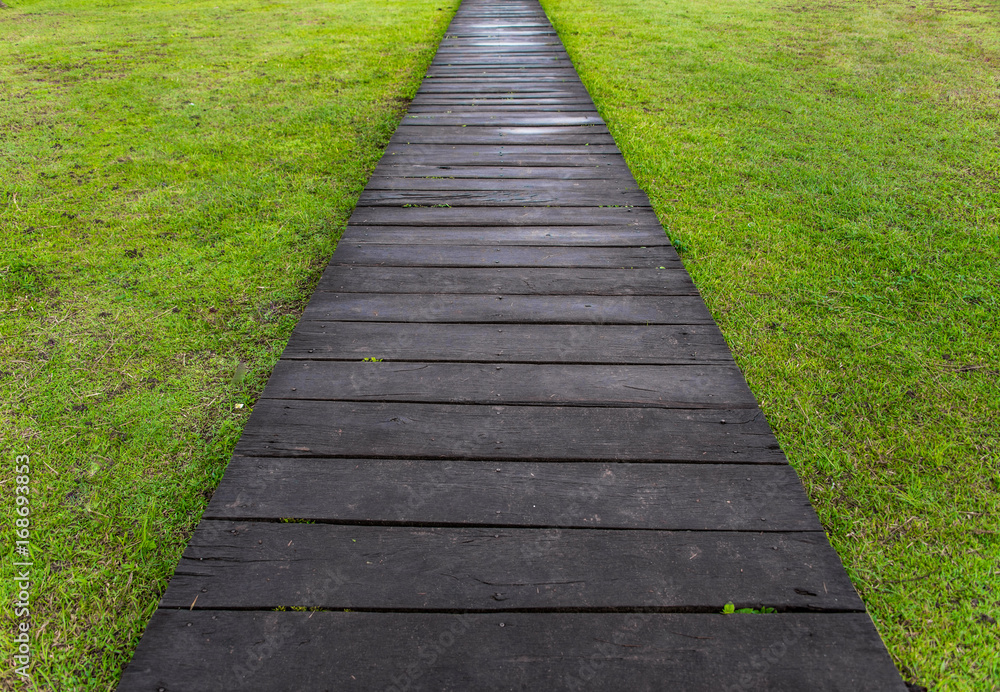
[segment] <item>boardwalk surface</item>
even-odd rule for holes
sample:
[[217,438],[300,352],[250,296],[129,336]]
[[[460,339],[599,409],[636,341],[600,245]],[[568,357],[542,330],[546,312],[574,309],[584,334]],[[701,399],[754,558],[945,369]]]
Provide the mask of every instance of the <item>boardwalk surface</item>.
[[[710,316],[536,1],[465,0],[419,92],[372,178],[327,271],[257,405],[226,473],[122,679],[120,690],[662,690],[903,690],[903,685],[857,595]],[[727,602],[777,613],[722,615]]]

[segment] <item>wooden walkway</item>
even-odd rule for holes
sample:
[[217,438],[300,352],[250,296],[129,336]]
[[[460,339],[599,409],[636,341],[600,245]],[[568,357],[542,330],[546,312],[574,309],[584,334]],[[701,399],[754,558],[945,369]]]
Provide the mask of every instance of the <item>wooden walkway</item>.
[[[898,674],[716,326],[609,134],[536,0],[464,0],[419,92],[362,197],[338,249],[255,410],[220,484],[118,688],[131,691],[302,690],[905,690]],[[774,608],[777,614],[720,614],[730,601],[738,607]]]

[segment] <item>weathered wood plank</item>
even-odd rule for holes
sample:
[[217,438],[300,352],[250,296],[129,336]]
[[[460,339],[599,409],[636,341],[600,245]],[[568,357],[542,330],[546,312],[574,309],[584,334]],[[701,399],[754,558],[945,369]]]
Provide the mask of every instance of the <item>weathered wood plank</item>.
[[413,190],[374,190],[366,189],[359,198],[358,205],[396,207],[408,205],[433,206],[443,204],[453,207],[477,207],[489,206],[512,207],[541,206],[558,208],[575,207],[599,208],[603,206],[618,206],[646,207],[651,206],[644,192],[638,191],[631,192],[610,190],[605,192],[569,191],[548,192],[541,190],[435,190],[431,191]]
[[710,463],[787,464],[761,412],[743,409],[715,410],[459,405],[276,400],[260,399],[237,447],[237,454],[252,456],[462,459],[474,460],[688,462]]
[[[486,111],[496,112],[500,107],[507,116],[522,114],[540,114],[574,116],[597,116],[597,109],[587,104],[574,103],[568,100],[554,98],[550,99],[536,99],[510,98],[510,103],[499,106],[495,103],[484,103],[480,97],[471,99],[456,100],[451,104],[412,105],[407,113],[415,115],[428,114],[438,114],[443,111],[455,115],[465,114],[476,115]],[[541,103],[547,101],[551,103]]]
[[526,155],[562,156],[563,155],[588,157],[597,155],[620,154],[616,144],[573,144],[569,145],[537,144],[526,145],[500,144],[445,145],[397,142],[390,142],[385,151],[384,156],[419,156],[433,161],[443,156],[480,157],[514,157]]
[[152,692],[159,689],[207,692],[236,688],[295,692],[324,689],[399,692],[406,690],[529,690],[598,689],[610,692],[661,692],[667,680],[671,689],[699,692],[726,690],[833,690],[907,692],[867,614],[860,613],[791,613],[755,616],[681,613],[535,613],[429,614],[358,612],[272,612],[158,610],[119,685],[120,692]]
[[699,295],[685,270],[679,268],[667,270],[627,269],[575,269],[555,270],[548,268],[479,268],[367,267],[359,269],[334,265],[325,272],[317,288],[322,291],[372,293],[456,293],[506,295]]
[[580,143],[613,141],[605,126],[585,126],[557,127],[503,127],[421,127],[399,126],[392,139],[402,142],[417,141],[428,143],[473,143],[486,141],[500,143],[528,144],[539,141],[547,141],[555,143]]
[[804,610],[864,611],[863,605],[822,531],[793,533],[624,531],[597,529],[438,528],[223,521],[206,520],[196,530],[160,603],[163,608],[259,609],[293,607],[406,610],[626,609],[649,608],[720,612],[728,601],[747,607]]
[[628,170],[619,154],[587,154],[503,153],[492,154],[453,152],[455,153],[442,152],[434,156],[421,156],[404,152],[385,155],[384,160],[390,165],[428,165],[451,166],[547,166],[570,167],[575,166],[596,167]]
[[633,179],[627,167],[596,166],[592,167],[577,167],[477,166],[460,166],[417,164],[401,165],[395,162],[382,161],[378,164],[374,173],[381,176],[396,176],[400,178],[415,177],[481,178],[486,179],[539,179],[568,180],[573,179],[626,180]]
[[677,296],[669,301],[655,296],[565,296],[513,295],[505,296],[453,294],[409,294],[333,293],[320,292],[316,294],[304,312],[303,319],[314,320],[394,322],[431,322],[517,324],[634,324],[647,326],[661,324],[710,324],[712,319],[699,296]]
[[332,264],[356,266],[487,267],[523,267],[633,269],[637,268],[658,271],[681,268],[678,256],[671,246],[590,247],[471,246],[451,245],[396,245],[372,243],[341,243],[331,260]]
[[528,364],[392,363],[309,361],[278,361],[261,397],[288,400],[388,401],[415,403],[500,404],[509,405],[635,407],[728,409],[756,407],[756,401],[735,365],[689,366]]
[[543,112],[537,113],[511,113],[498,110],[479,113],[446,113],[435,114],[425,113],[404,116],[403,123],[407,125],[473,125],[477,124],[489,126],[555,126],[578,125],[606,125],[599,115],[561,115]]
[[361,243],[492,246],[507,245],[548,246],[563,246],[586,245],[596,247],[609,246],[613,247],[671,245],[660,226],[534,226],[512,227],[430,227],[349,225],[341,239],[341,244]]
[[359,360],[369,357],[392,361],[580,363],[701,364],[732,362],[732,355],[715,324],[692,325],[511,325],[427,323],[315,322],[304,319],[294,331],[282,357],[286,359],[312,359]]
[[234,458],[231,462],[203,517],[211,519],[275,519],[291,517],[325,522],[459,526],[463,525],[556,528],[587,527],[705,531],[822,531],[794,470],[787,465],[693,464],[485,462],[458,462],[421,460]]
[[577,207],[497,209],[493,208],[469,209],[441,207],[421,207],[403,208],[365,207],[357,206],[350,219],[350,223],[360,225],[465,226],[578,225],[582,226],[605,225],[619,225],[632,226],[657,224],[658,220],[654,212],[648,207],[593,207],[583,208]]
[[577,193],[596,194],[602,191],[607,191],[612,199],[621,194],[633,194],[641,190],[633,181],[619,179],[605,180],[493,179],[489,180],[452,178],[429,178],[419,179],[388,176],[371,176],[364,192],[391,190],[416,191],[442,191],[461,190],[497,192],[533,192],[542,191],[552,195],[564,193]]

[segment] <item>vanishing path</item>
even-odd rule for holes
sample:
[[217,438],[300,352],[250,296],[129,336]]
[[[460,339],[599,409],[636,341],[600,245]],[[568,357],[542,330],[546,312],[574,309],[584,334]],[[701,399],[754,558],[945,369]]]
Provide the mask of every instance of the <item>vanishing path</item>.
[[[704,304],[639,188],[536,0],[465,0],[421,88],[368,185],[328,269],[258,403],[222,480],[122,680],[119,690],[561,690],[905,690],[893,664]],[[729,604],[777,609],[777,614],[719,614]]]

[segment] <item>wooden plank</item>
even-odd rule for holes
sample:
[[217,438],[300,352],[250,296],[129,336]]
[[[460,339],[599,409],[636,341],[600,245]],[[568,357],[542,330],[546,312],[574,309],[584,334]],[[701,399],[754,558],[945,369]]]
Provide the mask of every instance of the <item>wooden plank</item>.
[[418,156],[431,160],[437,160],[444,156],[479,157],[516,157],[526,155],[570,156],[621,155],[615,144],[582,144],[561,145],[541,143],[527,145],[478,143],[466,145],[410,143],[396,141],[389,144],[385,150],[383,156]]
[[518,67],[544,67],[548,65],[560,68],[573,65],[571,61],[567,56],[534,55],[512,58],[497,56],[486,59],[475,57],[436,57],[429,67],[433,69],[442,68],[460,68],[467,67],[471,69],[479,69],[495,67],[513,68]]
[[489,462],[361,459],[299,459],[236,457],[231,461],[203,516],[208,519],[275,519],[292,517],[325,522],[456,526],[464,525],[535,528],[583,528],[739,531],[819,531],[823,530],[793,469],[789,465],[679,464]]
[[570,63],[560,66],[520,66],[512,64],[477,68],[469,68],[465,66],[441,66],[429,68],[425,78],[433,78],[450,77],[465,78],[476,77],[480,79],[491,77],[523,77],[536,75],[541,76],[552,76],[579,80],[575,70]]
[[285,400],[387,401],[416,403],[495,404],[511,405],[635,407],[709,409],[756,408],[756,401],[735,365],[692,366],[526,364],[414,363],[303,361],[278,361],[261,397]]
[[574,225],[616,225],[633,226],[656,224],[658,220],[654,212],[647,207],[626,207],[582,208],[578,207],[540,208],[525,207],[514,209],[483,208],[474,210],[443,207],[420,207],[404,208],[364,207],[358,206],[350,218],[350,223],[361,225],[465,226]]
[[390,142],[382,156],[418,156],[431,160],[437,160],[443,156],[478,157],[514,157],[527,155],[536,156],[591,156],[615,154],[621,154],[615,144],[441,144],[432,144],[397,142]]
[[341,242],[331,261],[332,264],[356,266],[483,267],[537,267],[564,268],[572,270],[586,268],[623,269],[647,269],[651,271],[665,271],[669,269],[681,269],[679,259],[673,248],[668,246],[630,247],[550,247],[540,248],[520,246],[402,245],[367,243],[345,243]]
[[475,137],[477,141],[494,141],[516,143],[522,142],[527,143],[538,141],[559,141],[559,138],[573,138],[569,141],[594,142],[602,142],[611,137],[605,126],[596,125],[560,127],[476,127],[446,126],[441,127],[425,126],[415,127],[402,124],[393,135],[393,139],[400,141],[416,141],[433,142],[432,138],[442,138],[447,144],[453,138]]
[[419,179],[377,175],[370,178],[364,192],[393,190],[412,191],[455,191],[520,192],[535,192],[542,191],[553,196],[562,193],[572,194],[577,193],[596,194],[602,191],[608,191],[612,201],[619,195],[640,192],[639,187],[632,181],[618,179],[594,181],[590,180],[504,179],[483,180],[479,179],[445,178],[435,178]]
[[463,207],[504,206],[513,207],[540,206],[557,208],[576,207],[594,208],[603,205],[614,206],[650,207],[646,194],[640,191],[627,192],[601,191],[594,192],[565,190],[553,192],[541,190],[506,190],[502,191],[474,190],[374,190],[366,189],[359,198],[358,204],[371,207],[398,207],[408,205],[430,206],[445,204],[451,207]]
[[366,267],[362,270],[334,265],[325,272],[316,290],[343,293],[435,293],[513,295],[699,295],[684,269],[657,270],[641,269],[577,269],[555,270],[547,268],[480,268]]
[[499,154],[493,155],[469,153],[447,153],[443,152],[433,157],[416,155],[405,153],[386,155],[383,159],[387,165],[487,166],[516,166],[599,167],[603,170],[607,169],[623,171],[628,170],[621,156],[616,154],[551,154],[539,153]]
[[526,45],[512,46],[492,45],[486,43],[478,46],[457,46],[453,47],[443,46],[439,49],[437,55],[444,60],[455,57],[462,58],[471,58],[483,60],[489,60],[494,57],[514,57],[542,55],[563,58],[569,57],[563,48],[555,45]]
[[[511,98],[500,106],[509,117],[521,113],[575,116],[596,115],[597,111],[592,105],[576,103],[554,103],[517,105],[522,101],[529,102],[533,99]],[[452,115],[465,114],[475,115],[485,111],[498,111],[497,107],[480,103],[481,97],[472,98],[472,103],[456,103],[447,106],[431,105],[412,105],[408,112],[413,115],[428,114],[436,114],[444,111]],[[569,99],[536,99],[540,101],[544,100],[559,101],[569,101]]]
[[454,107],[467,106],[473,106],[479,108],[490,106],[501,106],[505,111],[512,107],[542,106],[547,107],[551,106],[562,107],[579,111],[588,110],[596,111],[594,105],[587,99],[580,97],[540,97],[524,96],[515,98],[505,94],[489,94],[474,96],[458,94],[432,94],[422,95],[418,94],[411,103],[411,107],[423,108],[425,112],[433,112],[427,107],[432,106],[443,106],[437,111],[447,111]]
[[488,154],[484,153],[442,152],[434,156],[419,156],[405,151],[395,154],[386,154],[381,161],[390,166],[430,165],[439,166],[489,166],[562,167],[598,167],[603,170],[619,171],[624,174],[628,169],[621,157],[615,154],[548,154],[543,152],[505,153]]
[[518,324],[614,324],[618,325],[707,324],[713,321],[699,296],[674,296],[669,301],[657,296],[575,296],[428,294],[334,293],[320,292],[315,295],[303,314],[303,319],[313,320],[396,322],[428,322]]
[[313,359],[360,360],[367,357],[382,358],[388,361],[402,361],[578,363],[633,363],[637,364],[730,363],[733,357],[715,324],[695,325],[512,325],[431,323],[319,322],[304,320],[294,330],[282,357],[286,359]]
[[415,126],[424,125],[438,126],[449,125],[521,126],[557,126],[580,125],[606,125],[599,115],[561,115],[550,113],[507,113],[500,111],[479,113],[465,113],[417,114],[403,116],[403,124]]
[[[823,532],[777,533],[723,532],[611,531],[604,529],[560,529],[554,530],[368,526],[206,520],[196,530],[160,603],[162,608],[267,609],[275,606],[399,610],[637,609],[646,608],[720,612],[728,601],[748,607],[800,610],[864,611],[863,605]],[[324,581],[337,574],[338,589],[324,588]]]
[[429,89],[447,87],[456,92],[470,91],[475,92],[484,89],[488,91],[520,91],[523,87],[560,90],[567,89],[586,91],[579,79],[575,76],[542,75],[538,74],[503,76],[495,74],[486,75],[476,74],[464,75],[434,75],[425,77],[420,89],[424,93],[431,93]]
[[626,167],[550,167],[484,166],[417,165],[401,165],[394,163],[383,162],[378,164],[374,173],[381,176],[392,175],[402,178],[409,177],[438,177],[500,179],[531,178],[556,180],[585,179],[614,180],[634,180]]
[[401,458],[550,461],[608,461],[773,464],[787,463],[760,411],[740,409],[716,410],[460,405],[277,400],[260,399],[236,449],[243,456]]
[[406,690],[557,690],[592,689],[613,692],[660,692],[665,688],[695,692],[727,690],[833,690],[907,692],[869,617],[863,613],[791,613],[753,616],[688,613],[440,613],[197,611],[160,609],[153,618],[118,688],[120,692],[152,692],[159,689],[207,692],[236,688],[294,692],[317,690],[402,692]]
[[660,226],[534,226],[512,227],[429,227],[349,225],[340,241],[345,244],[364,242],[390,244],[463,245],[502,245],[559,246],[586,245],[595,247],[608,246],[638,246],[671,245]]

